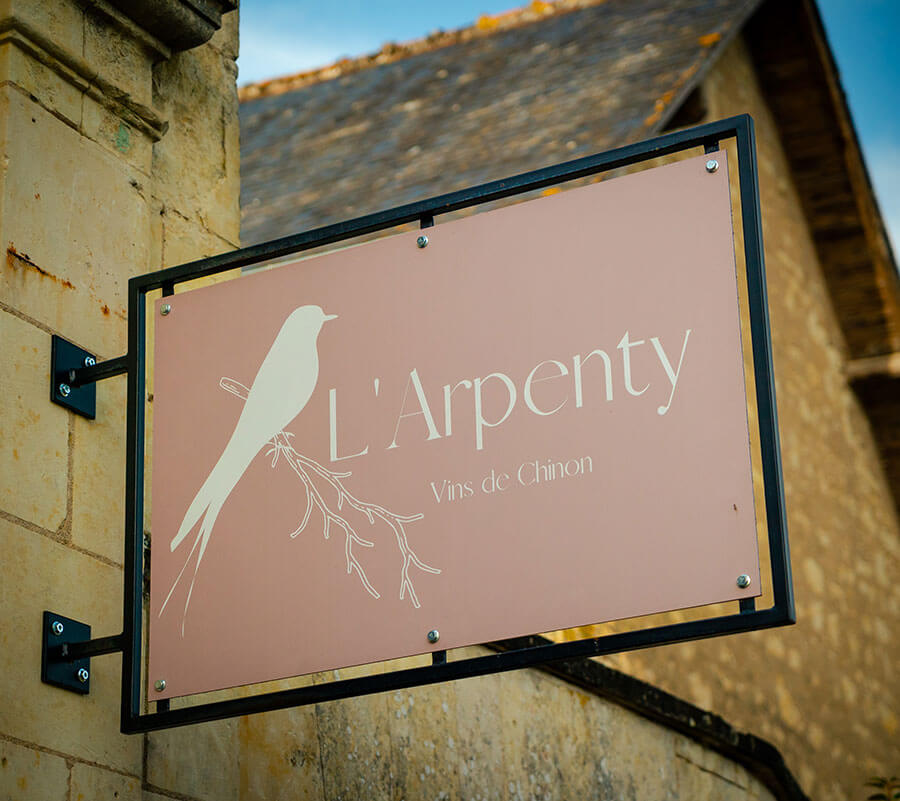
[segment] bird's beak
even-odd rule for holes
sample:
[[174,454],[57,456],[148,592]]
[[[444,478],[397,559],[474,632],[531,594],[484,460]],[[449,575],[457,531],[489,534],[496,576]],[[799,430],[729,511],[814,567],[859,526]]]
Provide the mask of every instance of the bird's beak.
[[329,314],[324,316],[324,321],[327,321],[335,319],[339,316],[335,314]]

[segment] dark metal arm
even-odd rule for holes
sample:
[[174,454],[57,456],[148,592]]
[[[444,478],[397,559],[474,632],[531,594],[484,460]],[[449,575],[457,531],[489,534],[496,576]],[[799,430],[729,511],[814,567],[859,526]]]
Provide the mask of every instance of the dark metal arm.
[[112,359],[75,369],[68,369],[68,384],[72,387],[81,387],[108,378],[127,373],[127,354]]
[[48,654],[50,662],[72,662],[83,659],[119,652],[123,650],[124,639],[122,634],[97,638],[83,642],[64,643],[49,650]]

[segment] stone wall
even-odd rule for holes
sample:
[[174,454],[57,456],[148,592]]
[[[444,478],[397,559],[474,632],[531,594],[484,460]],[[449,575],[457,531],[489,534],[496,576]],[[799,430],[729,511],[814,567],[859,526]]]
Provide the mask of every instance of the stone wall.
[[772,116],[761,95],[746,47],[740,40],[728,49],[702,85],[710,120],[748,111],[755,118],[776,383],[798,621],[796,626],[622,655],[604,661],[653,683],[774,742],[807,793],[822,801],[841,801],[864,796],[863,782],[871,775],[896,773],[900,764],[900,699],[897,694],[897,666],[900,662],[900,585],[897,581],[900,534],[894,503],[882,469],[870,425],[847,381],[845,347]]
[[[234,248],[238,235],[238,132],[235,88],[236,14],[226,15],[223,28],[208,44],[175,55],[104,0],[5,0],[0,6],[0,236],[7,257],[0,267],[0,388],[0,622],[0,799],[120,799],[124,801],[337,798],[771,798],[758,778],[714,749],[541,672],[525,671],[138,736],[118,734],[120,657],[92,659],[91,694],[82,698],[39,682],[41,611],[47,608],[90,623],[98,636],[121,630],[125,379],[113,377],[98,386],[97,421],[86,421],[48,402],[50,335],[56,332],[107,359],[124,353],[127,277]],[[841,346],[796,204],[745,58],[737,48],[707,81],[716,116],[749,102],[760,126],[778,364],[791,510],[803,623],[794,630],[670,648],[663,655],[622,656],[619,663],[778,741],[824,799],[850,773],[851,738],[864,740],[874,766],[891,755],[879,742],[898,722],[885,697],[895,653],[884,639],[891,623],[879,604],[897,603],[887,581],[890,564],[896,565],[896,525],[865,422],[840,378]],[[870,613],[857,632],[842,624],[835,605],[847,603]],[[818,471],[825,458],[847,459],[854,469]],[[856,545],[872,553],[871,562],[850,558]]]
[[[164,778],[175,792],[212,801],[228,799],[475,799],[482,801],[529,799],[720,799],[737,801],[774,798],[763,784],[744,768],[696,742],[538,671],[519,671],[246,718],[167,734],[150,742],[150,783]],[[342,677],[358,671],[341,671]]]
[[0,799],[141,799],[145,749],[143,738],[119,735],[120,657],[116,655],[93,659],[90,696],[82,697],[41,684],[39,631],[42,610],[49,609],[90,623],[96,635],[117,634],[122,628],[122,597],[125,379],[111,378],[97,386],[97,420],[87,421],[49,402],[50,334],[57,333],[106,359],[126,351],[126,290],[128,277],[236,247],[239,228],[238,197],[239,164],[236,81],[237,14],[225,15],[223,28],[207,45],[177,54],[103,0],[6,0],[0,3],[0,242],[5,252],[0,268],[0,388],[0,729]]

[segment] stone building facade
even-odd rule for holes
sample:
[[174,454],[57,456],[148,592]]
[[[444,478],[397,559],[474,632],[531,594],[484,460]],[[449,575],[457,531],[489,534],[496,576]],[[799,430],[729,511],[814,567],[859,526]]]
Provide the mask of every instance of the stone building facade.
[[[596,2],[571,0],[555,4],[533,3],[515,12],[480,19],[474,27],[384,48],[376,54],[242,88],[242,235],[247,242],[317,226],[621,145],[673,128],[749,112],[755,119],[774,356],[798,621],[794,627],[617,655],[602,661],[719,714],[775,743],[810,797],[836,800],[858,796],[868,775],[898,772],[897,643],[900,597],[893,581],[898,555],[896,425],[899,398],[895,372],[900,293],[896,268],[872,194],[819,15],[813,2]],[[558,635],[571,637],[620,629],[616,624]],[[374,139],[380,144],[368,160],[353,160]],[[660,620],[684,620],[691,613],[675,613]]]
[[[239,245],[239,130],[236,82],[237,14],[229,1],[8,0],[0,5],[0,236],[7,257],[0,270],[0,388],[0,799],[121,799],[131,801],[309,798],[761,798],[852,798],[863,777],[897,764],[896,629],[900,600],[890,578],[897,568],[897,524],[891,489],[879,464],[879,432],[847,383],[848,365],[894,352],[893,284],[877,273],[882,300],[867,309],[879,336],[850,335],[833,287],[785,131],[754,54],[759,36],[718,9],[721,30],[701,31],[703,113],[710,119],[748,109],[757,120],[790,522],[795,553],[800,621],[795,628],[621,656],[613,659],[469,680],[142,735],[119,734],[120,656],[92,659],[90,695],[78,696],[40,683],[40,614],[47,608],[90,623],[96,636],[121,631],[125,386],[121,377],[100,384],[96,421],[87,421],[48,401],[50,337],[57,333],[106,359],[125,353],[126,281],[131,276],[232,249]],[[643,135],[650,135],[688,106],[689,90],[652,98]],[[547,4],[533,4],[537,24],[547,24],[555,11]],[[730,727],[720,716],[776,745]]]

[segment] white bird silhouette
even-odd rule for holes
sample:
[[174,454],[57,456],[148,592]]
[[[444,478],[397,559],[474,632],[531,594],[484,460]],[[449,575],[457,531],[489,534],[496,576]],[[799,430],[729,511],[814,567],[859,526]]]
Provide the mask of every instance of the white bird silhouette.
[[186,616],[198,570],[219,512],[232,491],[258,452],[291,422],[303,409],[313,393],[318,377],[319,368],[317,341],[323,323],[338,316],[326,313],[318,305],[305,305],[294,310],[286,319],[262,363],[252,384],[235,429],[217,462],[192,501],[176,534],[171,541],[170,550],[174,552],[200,520],[200,527],[193,545],[160,610],[162,615],[198,546],[199,550],[184,609],[182,636]]

